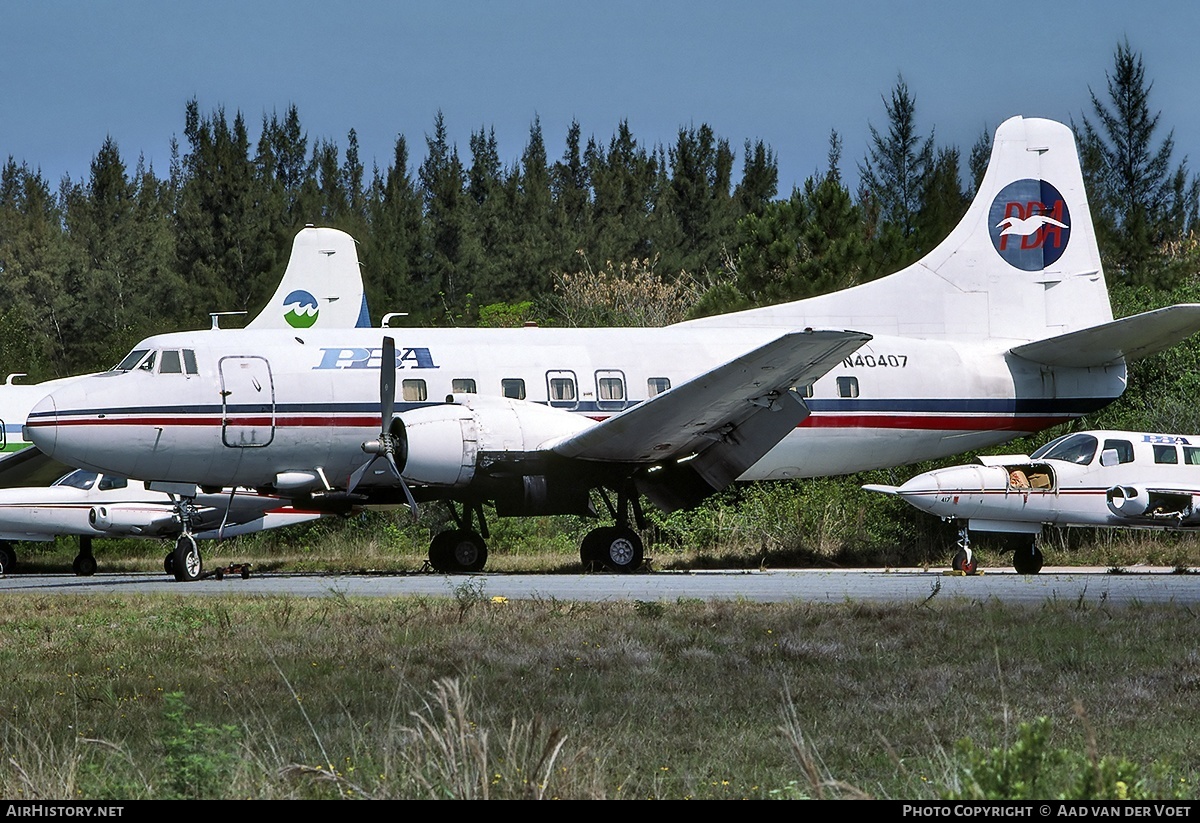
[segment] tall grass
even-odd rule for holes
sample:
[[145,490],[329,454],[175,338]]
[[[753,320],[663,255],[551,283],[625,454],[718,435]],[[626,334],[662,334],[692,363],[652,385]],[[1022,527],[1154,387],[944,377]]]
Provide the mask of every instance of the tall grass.
[[1197,613],[1190,606],[1113,608],[1052,601],[1033,609],[932,598],[896,606],[674,602],[586,603],[492,599],[483,582],[449,588],[445,596],[386,599],[249,597],[199,601],[170,595],[114,597],[9,596],[0,619],[0,671],[8,672],[0,710],[0,795],[11,798],[664,798],[880,797],[921,799],[1018,790],[1013,780],[984,773],[989,764],[1037,762],[1047,775],[1036,791],[1069,795],[1088,769],[1104,778],[1086,785],[1092,796],[1112,794],[1195,797],[1200,719],[1186,708],[1200,689]]

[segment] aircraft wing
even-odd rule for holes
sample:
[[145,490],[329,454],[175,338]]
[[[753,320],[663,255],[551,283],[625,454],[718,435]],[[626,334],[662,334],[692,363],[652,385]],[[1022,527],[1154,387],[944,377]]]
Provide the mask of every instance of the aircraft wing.
[[36,447],[31,445],[17,451],[8,453],[0,457],[0,488],[17,488],[31,486],[47,486],[76,468],[67,465],[47,456]]
[[789,333],[583,431],[568,436],[547,447],[556,455],[570,459],[630,464],[663,465],[686,457],[689,473],[700,476],[711,491],[727,487],[810,414],[808,408],[792,387],[809,384],[828,372],[833,366],[872,338],[863,332],[834,330],[808,330]]
[[1104,366],[1121,360],[1132,361],[1150,356],[1174,345],[1200,330],[1200,304],[1188,303],[1166,307],[1119,319],[1100,325],[1014,347],[1009,351],[1027,360],[1051,366],[1078,367]]

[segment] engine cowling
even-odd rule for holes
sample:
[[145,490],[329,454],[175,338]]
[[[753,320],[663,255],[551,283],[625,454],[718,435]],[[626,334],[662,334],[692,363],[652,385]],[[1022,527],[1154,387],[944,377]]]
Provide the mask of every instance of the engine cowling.
[[116,505],[98,505],[91,508],[88,515],[89,524],[96,530],[116,534],[128,534],[133,535],[156,534],[175,527],[178,520],[172,511],[147,509],[143,506],[127,507]]
[[458,395],[455,402],[403,412],[394,419],[390,432],[398,438],[397,464],[405,480],[416,485],[462,487],[470,484],[475,477],[481,455],[489,453],[524,453],[534,451],[559,438],[573,434],[594,425],[594,421],[576,414],[525,401],[476,395]]
[[1124,517],[1160,520],[1181,520],[1194,517],[1195,509],[1192,494],[1188,492],[1164,489],[1152,489],[1137,485],[1122,485],[1110,488],[1106,493],[1106,498],[1109,509],[1118,516]]

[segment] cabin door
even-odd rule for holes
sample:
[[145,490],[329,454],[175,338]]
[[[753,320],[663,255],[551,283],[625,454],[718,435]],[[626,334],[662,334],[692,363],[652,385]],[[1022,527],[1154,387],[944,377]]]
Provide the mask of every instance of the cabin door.
[[275,401],[271,369],[266,358],[258,356],[227,356],[219,360],[222,406],[222,433],[224,446],[236,448],[262,447],[272,443],[275,429]]

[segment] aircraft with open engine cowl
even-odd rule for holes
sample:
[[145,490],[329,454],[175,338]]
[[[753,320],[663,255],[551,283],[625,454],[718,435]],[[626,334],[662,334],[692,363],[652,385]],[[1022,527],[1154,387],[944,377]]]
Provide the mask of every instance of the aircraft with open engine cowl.
[[[178,516],[167,517],[166,510],[176,507],[168,495],[146,490],[141,482],[129,482],[124,475],[73,472],[73,464],[52,458],[21,437],[22,428],[31,409],[50,392],[82,380],[85,376],[63,378],[35,384],[20,384],[12,374],[0,388],[0,443],[5,454],[0,459],[0,572],[13,569],[17,558],[14,542],[49,540],[58,535],[77,535],[81,544],[73,565],[76,574],[91,575],[97,566],[92,549],[92,537],[115,536],[169,537],[183,531]],[[287,266],[276,291],[263,310],[248,323],[246,329],[309,330],[320,328],[351,329],[370,322],[355,241],[346,232],[308,225],[296,235]],[[321,514],[294,508],[286,501],[249,490],[228,488],[217,494],[192,503],[192,525],[200,538],[217,538],[314,519]],[[196,363],[176,352],[142,366],[161,374],[177,374],[185,380],[197,375]],[[217,328],[219,315],[214,315],[213,324]],[[86,489],[82,480],[90,475]]]
[[[39,449],[82,467],[151,479],[155,487],[183,494],[235,484],[287,496],[306,508],[409,505],[446,500],[457,525],[432,539],[428,559],[438,571],[475,571],[485,567],[488,506],[499,516],[595,514],[594,501],[603,500],[614,523],[588,532],[579,550],[583,564],[628,572],[644,562],[641,497],[668,511],[695,505],[736,481],[802,478],[889,467],[981,449],[1090,413],[1119,397],[1126,386],[1126,362],[1166,348],[1200,330],[1200,304],[1175,305],[1114,321],[1073,136],[1060,122],[1014,117],[998,127],[986,176],[964,218],[937,248],[896,274],[823,296],[652,328],[448,328],[205,331],[155,336],[142,341],[115,370],[62,387],[32,409],[26,428]],[[199,550],[183,535],[176,545],[175,577],[188,581],[202,572]],[[164,374],[155,366],[169,351],[196,363],[195,375]]]
[[955,571],[976,572],[976,559],[970,547],[970,532],[993,532],[1025,537],[1014,550],[1014,569],[1020,574],[1037,574],[1045,561],[1037,542],[1044,526],[1190,530],[1200,529],[1200,436],[1099,430],[1064,434],[1026,455],[979,456],[973,463],[937,469],[917,475],[899,486],[871,484],[863,488],[897,496],[916,508],[960,524],[959,547],[952,564]]

